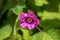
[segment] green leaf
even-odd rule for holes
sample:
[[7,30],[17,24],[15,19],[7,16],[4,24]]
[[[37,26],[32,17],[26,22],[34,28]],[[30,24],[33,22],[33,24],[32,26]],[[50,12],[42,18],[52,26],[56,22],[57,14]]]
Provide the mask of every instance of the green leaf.
[[51,36],[44,32],[39,33],[35,34],[32,38],[34,39],[31,40],[54,40]]
[[2,40],[7,37],[9,36],[12,31],[12,27],[9,25],[5,25],[1,28],[0,29],[0,40]]
[[21,28],[22,32],[23,32],[23,36],[24,40],[31,40],[31,36],[30,35],[29,30]]
[[37,6],[41,6],[45,4],[47,4],[49,3],[45,0],[35,0],[35,5]]
[[36,33],[34,36],[33,34],[32,40],[59,40],[60,38],[59,39],[60,35],[59,30],[49,29],[51,30],[46,30],[49,32],[42,32]]
[[41,20],[48,20],[55,19],[59,19],[60,21],[60,14],[56,12],[52,12],[44,11],[45,12],[40,13],[42,12],[37,12],[37,14],[40,18],[41,16]]
[[53,19],[60,19],[59,17],[59,13],[53,12],[44,11],[42,14],[42,20],[46,20]]
[[37,15],[40,17],[42,17],[41,21],[42,20],[46,20],[53,19],[57,18],[55,19],[60,19],[59,17],[59,13],[55,12],[51,12],[45,11],[44,12],[40,13],[42,12],[37,12]]
[[22,40],[21,34],[20,36],[17,32],[16,36],[18,40]]
[[19,15],[22,11],[25,6],[26,5],[23,6],[17,5],[12,9],[13,13],[16,13],[14,14]]
[[[41,17],[40,23],[41,27],[45,30],[47,30],[51,28],[59,28],[60,26],[60,20],[59,13],[53,12],[49,12],[45,11],[42,13],[40,13],[40,17]],[[38,14],[39,14],[39,13],[38,12]]]
[[50,35],[52,35],[50,36],[56,40],[60,40],[60,29],[50,29],[46,32]]
[[24,10],[22,9],[26,7],[25,2],[24,0],[19,0],[18,4],[12,8],[13,13],[16,13],[14,14],[18,15],[23,11]]

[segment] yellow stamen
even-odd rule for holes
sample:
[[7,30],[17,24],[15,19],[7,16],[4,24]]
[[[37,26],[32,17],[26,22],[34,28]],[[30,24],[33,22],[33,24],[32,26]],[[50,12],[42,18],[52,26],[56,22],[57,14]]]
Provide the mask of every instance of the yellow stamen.
[[31,23],[29,22],[32,22],[32,20],[33,19],[29,18],[28,17],[27,22]]

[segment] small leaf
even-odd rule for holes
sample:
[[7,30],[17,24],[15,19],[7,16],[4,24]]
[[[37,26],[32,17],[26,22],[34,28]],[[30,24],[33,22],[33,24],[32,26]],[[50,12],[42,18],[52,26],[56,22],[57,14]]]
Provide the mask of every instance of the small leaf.
[[18,15],[19,15],[25,6],[22,6],[18,5],[16,6],[12,9],[13,13],[17,14]]
[[20,36],[17,32],[16,36],[18,40],[22,40],[21,34]]
[[7,37],[9,36],[12,31],[12,27],[10,25],[6,25],[1,28],[0,29],[0,40],[2,40]]
[[22,32],[23,32],[23,36],[24,40],[31,40],[31,38],[28,30],[26,29],[21,28]]
[[27,7],[25,5],[25,0],[19,0],[18,4],[13,7],[12,9],[13,13],[16,13],[14,14],[19,15],[23,9],[23,8]]

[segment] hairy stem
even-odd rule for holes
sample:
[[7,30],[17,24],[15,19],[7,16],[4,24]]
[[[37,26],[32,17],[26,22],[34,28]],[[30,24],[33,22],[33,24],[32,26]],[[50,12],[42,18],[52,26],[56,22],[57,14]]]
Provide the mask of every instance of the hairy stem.
[[14,35],[13,34],[13,39],[16,39],[16,25],[19,19],[19,15],[16,20],[14,25],[14,29],[13,33]]
[[37,26],[36,28],[41,32],[42,30]]

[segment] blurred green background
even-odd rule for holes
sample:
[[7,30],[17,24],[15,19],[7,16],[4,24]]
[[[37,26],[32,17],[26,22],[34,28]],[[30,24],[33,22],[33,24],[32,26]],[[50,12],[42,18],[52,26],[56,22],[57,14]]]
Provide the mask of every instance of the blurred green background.
[[[60,0],[0,0],[0,40],[60,40]],[[39,29],[43,30],[41,32],[36,28],[35,28],[32,30],[24,29],[20,27],[20,21],[18,17],[22,11],[27,12],[28,10],[32,10],[37,16],[40,21],[40,24],[38,25]]]

